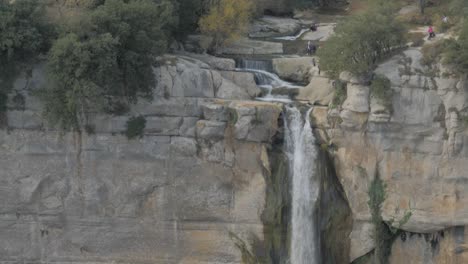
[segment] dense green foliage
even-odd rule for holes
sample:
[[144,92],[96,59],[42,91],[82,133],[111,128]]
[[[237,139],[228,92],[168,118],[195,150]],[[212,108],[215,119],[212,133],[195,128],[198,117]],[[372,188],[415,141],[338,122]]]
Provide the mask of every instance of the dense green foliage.
[[6,98],[12,87],[12,82],[23,65],[38,54],[46,50],[48,46],[48,41],[51,34],[50,29],[44,19],[42,6],[35,0],[18,0],[11,4],[5,1],[0,1],[0,96],[0,111],[6,110]]
[[454,66],[455,70],[460,73],[464,73],[468,72],[468,20],[464,21],[461,31],[457,40],[453,39],[447,40],[444,44],[444,54],[445,62]]
[[113,112],[117,109],[126,108],[125,105],[136,101],[138,96],[144,96],[150,98],[156,81],[151,68],[155,62],[155,57],[163,52],[167,44],[164,28],[171,23],[172,7],[167,1],[156,4],[151,0],[137,0],[133,1],[113,0],[107,0],[106,2],[82,18],[77,25],[70,25],[69,32],[60,37],[54,44],[49,54],[48,71],[52,85],[46,87],[42,93],[45,104],[45,113],[53,125],[58,125],[63,129],[79,129],[87,123],[87,112]]
[[337,25],[336,32],[318,52],[322,69],[328,72],[329,76],[336,77],[343,71],[348,71],[358,75],[366,75],[370,73],[378,62],[388,56],[392,51],[401,46],[404,42],[405,27],[399,22],[394,17],[388,8],[383,7],[370,10],[362,14],[352,16]]
[[335,91],[334,96],[330,105],[331,108],[336,108],[342,105],[345,100],[346,100],[347,94],[347,86],[346,82],[342,82],[341,80],[335,80],[333,85],[335,89]]

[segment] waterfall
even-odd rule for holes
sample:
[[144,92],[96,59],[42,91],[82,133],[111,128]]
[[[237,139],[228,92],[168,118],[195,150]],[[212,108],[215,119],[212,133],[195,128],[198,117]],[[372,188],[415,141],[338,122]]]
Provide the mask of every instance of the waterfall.
[[271,60],[263,59],[256,59],[258,60],[250,59],[239,58],[235,60],[236,62],[236,67],[239,68],[246,69],[259,70],[267,72],[272,72],[273,70],[272,62]]
[[293,41],[298,39],[306,32],[310,31],[310,29],[301,29],[301,30],[297,35],[291,36],[277,37],[274,39],[282,40]]
[[315,163],[317,158],[317,151],[315,143],[315,139],[310,125],[309,116],[312,108],[307,111],[305,118],[303,118],[300,111],[295,107],[290,107],[286,106],[286,112],[284,116],[285,126],[285,133],[286,151],[289,161],[290,175],[292,178],[292,214],[291,221],[292,225],[290,259],[290,264],[315,264],[319,263],[319,241],[318,232],[316,228],[316,217],[315,212],[320,190],[319,181],[319,174],[317,176]]
[[236,69],[239,71],[245,71],[253,73],[255,80],[256,84],[266,90],[268,92],[262,97],[256,98],[257,100],[266,101],[271,101],[282,102],[287,103],[292,102],[288,95],[284,95],[272,94],[272,90],[279,88],[302,88],[302,86],[298,86],[288,82],[284,81],[276,74],[272,73],[273,69],[272,62],[271,60],[260,60],[238,58],[236,61]]

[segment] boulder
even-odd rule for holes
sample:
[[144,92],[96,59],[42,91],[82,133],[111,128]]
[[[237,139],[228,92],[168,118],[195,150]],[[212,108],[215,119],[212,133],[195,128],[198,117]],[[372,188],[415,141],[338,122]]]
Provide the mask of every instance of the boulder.
[[333,98],[334,94],[334,89],[332,83],[330,79],[323,77],[313,76],[311,80],[308,85],[300,89],[298,94],[295,99],[297,100],[308,101],[311,103],[316,103],[322,105],[329,105],[329,104]]
[[230,121],[234,126],[234,135],[236,139],[241,140],[257,142],[270,142],[277,131],[278,121],[279,116],[282,110],[279,104],[275,103],[255,102],[232,102],[229,106],[229,110],[231,114]]
[[304,82],[302,83],[308,82],[310,77],[309,73],[313,66],[313,57],[296,57],[294,58],[274,58],[272,61],[273,69],[276,74],[283,79],[295,82]]
[[299,20],[294,19],[290,18],[274,17],[270,16],[265,16],[255,20],[252,24],[249,31],[249,37],[256,38],[268,38],[282,36],[288,36],[293,35],[300,31],[302,26]]
[[251,99],[250,95],[249,94],[245,88],[239,86],[227,79],[223,79],[221,84],[216,92],[216,97],[219,98],[223,99],[242,100],[246,100]]
[[246,90],[246,91],[252,99],[253,98],[258,97],[260,94],[260,88],[256,85],[255,80],[253,73],[248,72],[234,71],[220,71],[221,76],[224,78],[229,80],[238,86],[241,87]]

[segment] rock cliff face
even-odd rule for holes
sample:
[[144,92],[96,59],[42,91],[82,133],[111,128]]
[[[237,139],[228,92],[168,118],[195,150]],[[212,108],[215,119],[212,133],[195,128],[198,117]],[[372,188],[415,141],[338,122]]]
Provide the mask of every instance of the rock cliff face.
[[[425,239],[417,235],[406,235],[406,240],[397,240],[391,257],[392,263],[403,263],[401,259],[411,259],[412,263],[466,263],[463,226],[468,224],[468,212],[466,191],[468,187],[466,179],[468,171],[466,109],[468,101],[466,96],[467,84],[463,78],[453,76],[448,70],[438,66],[431,70],[420,64],[421,54],[420,49],[409,49],[378,67],[376,71],[390,79],[393,92],[391,107],[383,105],[378,99],[373,97],[370,88],[360,80],[346,74],[341,74],[341,79],[347,82],[347,98],[339,109],[318,108],[313,113],[318,131],[323,141],[331,144],[337,173],[350,204],[354,220],[350,255],[352,260],[372,250],[374,246],[371,235],[370,212],[367,204],[369,184],[378,172],[387,186],[386,199],[382,208],[384,220],[388,221],[401,219],[406,212],[412,211],[411,219],[400,228],[413,233],[425,233]],[[445,230],[445,236],[439,234]]]
[[[44,83],[41,67],[35,69],[30,80],[21,79],[14,85],[26,98],[25,109],[8,111],[6,129],[0,131],[0,199],[1,203],[0,236],[0,263],[7,263],[192,263],[240,263],[245,255],[256,254],[268,257],[262,220],[271,173],[268,150],[276,130],[281,107],[277,104],[223,99],[249,99],[259,93],[251,74],[234,72],[234,61],[208,57],[198,58],[180,55],[161,58],[162,66],[155,69],[159,81],[155,91],[156,100],[152,102],[141,102],[133,108],[128,116],[116,116],[94,115],[89,123],[95,128],[95,134],[61,133],[49,129],[40,116],[40,103],[28,92]],[[129,115],[142,114],[147,120],[144,138],[130,141],[121,135]]]

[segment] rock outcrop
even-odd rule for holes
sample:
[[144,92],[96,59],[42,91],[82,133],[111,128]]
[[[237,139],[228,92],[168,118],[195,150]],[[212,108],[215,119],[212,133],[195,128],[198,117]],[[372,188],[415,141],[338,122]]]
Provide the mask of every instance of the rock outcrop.
[[[382,213],[385,221],[399,220],[408,212],[413,213],[408,221],[399,228],[414,233],[433,233],[468,224],[468,212],[466,191],[467,187],[466,174],[468,167],[466,146],[468,131],[465,121],[467,99],[466,92],[468,88],[465,78],[456,78],[449,74],[443,74],[443,69],[435,74],[419,62],[422,56],[419,49],[410,49],[379,66],[376,71],[390,79],[394,96],[386,99],[391,101],[391,109],[388,109],[373,98],[372,92],[363,80],[342,74],[341,78],[348,82],[346,100],[338,109],[326,111],[313,111],[314,118],[317,122],[317,131],[323,142],[332,146],[330,150],[333,154],[338,177],[344,189],[352,211],[354,220],[350,256],[352,260],[369,252],[375,246],[371,233],[370,213],[367,202],[369,198],[367,193],[370,184],[377,172],[386,185],[386,198],[382,208]],[[399,242],[394,245],[393,263],[398,263],[414,247],[418,247],[412,254],[412,263],[464,263],[464,257],[456,258],[448,257],[458,251],[464,252],[462,244],[451,242],[453,238],[440,238],[441,248],[447,251],[427,257],[429,245],[422,240],[411,238],[418,246],[403,247],[409,242]],[[422,254],[419,262],[417,255]]]
[[[21,79],[14,85],[25,98],[24,109],[7,111],[7,129],[0,130],[0,153],[1,181],[0,196],[2,216],[0,220],[0,262],[58,263],[241,263],[245,250],[268,257],[269,234],[265,235],[265,227],[262,215],[265,210],[268,184],[271,170],[267,149],[276,133],[281,107],[274,103],[231,100],[236,99],[251,99],[256,93],[252,75],[232,71],[234,61],[209,57],[200,58],[186,55],[161,57],[161,66],[155,69],[158,80],[154,102],[140,101],[126,116],[90,115],[90,124],[96,134],[62,133],[50,129],[40,116],[41,105],[29,92],[44,83],[41,67],[35,69],[30,80]],[[129,117],[138,114],[147,118],[142,139],[129,140],[122,135]]]

